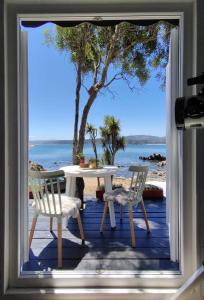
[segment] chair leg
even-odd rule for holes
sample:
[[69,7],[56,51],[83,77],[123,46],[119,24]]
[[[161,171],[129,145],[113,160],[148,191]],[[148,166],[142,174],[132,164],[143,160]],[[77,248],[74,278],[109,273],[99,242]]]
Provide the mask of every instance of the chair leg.
[[62,226],[61,222],[58,221],[58,268],[62,268]]
[[147,230],[148,234],[150,231],[150,229],[148,221],[147,216],[146,210],[144,205],[144,201],[142,199],[141,204],[141,206],[144,218]]
[[54,231],[53,230],[53,217],[50,217],[50,232]]
[[30,233],[29,238],[29,247],[30,249],[31,245],[34,233],[36,225],[37,219],[37,217],[34,217],[32,220],[32,224]]
[[122,213],[123,208],[121,204],[120,205],[120,223],[122,224],[123,220],[122,216],[123,218]]
[[131,239],[132,247],[136,247],[135,233],[134,226],[133,217],[132,206],[133,205],[129,204],[129,215],[130,227]]
[[85,239],[84,236],[83,228],[81,220],[80,213],[78,213],[77,220],[79,229],[80,235],[82,242],[83,244]]
[[108,207],[108,202],[106,201],[104,205],[104,208],[102,218],[100,229],[100,233],[104,232],[103,231],[103,228],[105,221],[107,213]]

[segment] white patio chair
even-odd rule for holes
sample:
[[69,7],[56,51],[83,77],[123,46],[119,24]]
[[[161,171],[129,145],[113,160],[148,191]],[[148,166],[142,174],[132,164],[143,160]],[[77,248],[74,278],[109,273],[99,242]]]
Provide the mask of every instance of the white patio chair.
[[[60,189],[60,178],[64,176],[64,171],[29,171],[29,185],[31,189],[33,195],[34,201],[34,206],[35,210],[32,221],[32,225],[29,238],[29,249],[32,242],[33,237],[38,216],[41,215],[46,216],[50,218],[50,231],[52,231],[53,218],[56,217],[58,225],[58,268],[62,268],[62,218],[71,216],[77,218],[81,239],[84,244],[84,238],[83,227],[81,221],[79,210],[81,205],[81,201],[79,198],[69,197],[64,194],[61,194]],[[57,193],[53,193],[56,188],[57,186]]]
[[120,205],[121,211],[120,209],[121,216],[122,218],[122,207],[126,205],[127,204],[128,206],[130,226],[131,238],[132,247],[135,247],[136,245],[134,226],[132,207],[135,205],[141,204],[141,206],[146,226],[148,232],[150,232],[147,216],[142,196],[148,171],[148,167],[144,166],[129,166],[129,171],[133,173],[132,174],[130,186],[129,190],[124,190],[126,189],[120,188],[116,189],[109,193],[105,193],[104,195],[104,199],[105,203],[103,213],[100,230],[101,234],[103,232],[103,228],[108,208],[108,202],[111,201],[118,202]]

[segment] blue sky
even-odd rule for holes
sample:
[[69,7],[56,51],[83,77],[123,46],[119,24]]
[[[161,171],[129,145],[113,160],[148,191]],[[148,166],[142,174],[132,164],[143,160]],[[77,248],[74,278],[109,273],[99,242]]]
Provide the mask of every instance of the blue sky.
[[[44,37],[43,32],[46,27],[54,30],[54,24],[48,24],[34,29],[30,28],[22,29],[28,31],[28,55],[29,77],[29,132],[30,140],[68,139],[72,139],[73,135],[74,113],[75,83],[75,68],[70,62],[67,54],[58,52],[53,46],[47,47],[44,43]],[[88,121],[92,123],[97,127],[102,126],[104,115],[113,115],[120,120],[122,132],[123,135],[146,134],[150,135],[165,136],[166,109],[165,104],[165,92],[161,90],[159,81],[153,77],[143,86],[132,92],[123,81],[116,81],[111,86],[114,96],[108,92],[99,95],[94,104],[89,114]],[[87,93],[84,89],[82,96],[82,105],[87,100]]]

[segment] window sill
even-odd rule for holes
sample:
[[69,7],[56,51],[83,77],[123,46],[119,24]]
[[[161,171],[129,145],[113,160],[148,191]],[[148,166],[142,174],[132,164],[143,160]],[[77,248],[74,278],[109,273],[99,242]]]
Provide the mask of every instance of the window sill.
[[158,299],[156,300],[163,299],[161,300],[168,299],[172,296],[177,292],[177,289],[148,289],[144,288],[136,289],[132,288],[126,289],[128,288],[112,289],[114,288],[108,289],[96,289],[98,288],[90,289],[85,288],[81,289],[76,289],[72,288],[68,289],[67,288],[61,289],[62,288],[51,289],[47,289],[43,288],[39,289],[27,288],[20,288],[18,289],[9,289],[6,291],[6,295],[14,295],[18,298],[23,297],[21,296],[29,295],[29,299],[36,299],[36,295],[40,299],[41,297],[44,298],[45,294],[47,299],[52,298],[53,300],[53,294],[60,298],[66,295],[66,299],[77,299],[81,300],[92,299],[98,299],[96,300],[103,299],[129,299],[127,300],[134,299],[152,299],[150,300]]

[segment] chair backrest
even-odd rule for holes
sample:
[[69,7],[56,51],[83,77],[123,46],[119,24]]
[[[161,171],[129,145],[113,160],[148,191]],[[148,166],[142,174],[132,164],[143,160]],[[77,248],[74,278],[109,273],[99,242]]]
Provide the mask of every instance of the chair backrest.
[[131,166],[129,167],[129,171],[132,172],[131,183],[130,182],[129,196],[130,198],[136,200],[134,201],[138,202],[142,200],[142,194],[144,189],[147,176],[148,172],[148,167],[146,166],[138,166],[134,165],[136,166]]
[[[62,213],[62,206],[60,186],[60,178],[65,176],[64,171],[58,170],[60,171],[29,171],[29,185],[31,189],[35,203],[35,206],[39,213],[48,214],[52,214],[58,215]],[[55,193],[56,188],[57,186],[57,193]]]

